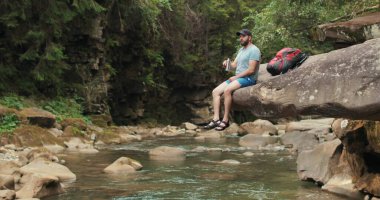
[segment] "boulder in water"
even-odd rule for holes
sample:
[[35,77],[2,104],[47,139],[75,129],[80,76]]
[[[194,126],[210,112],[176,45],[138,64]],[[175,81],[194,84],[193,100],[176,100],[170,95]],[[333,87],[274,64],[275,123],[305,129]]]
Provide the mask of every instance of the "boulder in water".
[[36,160],[20,168],[19,172],[23,175],[32,174],[46,174],[50,176],[58,177],[59,181],[62,182],[72,182],[76,180],[76,175],[71,172],[67,167],[60,164],[48,161],[38,160]]
[[288,132],[282,135],[280,138],[281,143],[286,146],[293,146],[291,147],[295,150],[298,150],[299,152],[305,150],[310,150],[314,148],[319,142],[318,143],[318,138],[313,134],[306,132],[292,131],[294,132]]
[[174,147],[164,146],[160,146],[149,151],[149,155],[151,159],[156,160],[184,160],[185,158],[185,152],[183,149]]
[[133,159],[126,157],[121,157],[104,169],[104,172],[109,173],[132,173],[136,171],[136,170],[140,170],[143,167],[140,162],[137,161]]
[[270,122],[271,121],[258,119],[253,122],[246,122],[242,124],[241,123],[241,128],[245,130],[248,134],[261,134],[277,135],[277,128]]
[[331,170],[333,162],[331,160],[338,158],[339,160],[340,153],[337,149],[342,147],[341,143],[342,142],[338,139],[332,141],[323,143],[318,145],[315,149],[302,151],[298,156],[297,161],[297,171],[298,175],[301,180],[308,180],[310,179],[323,184],[327,183],[333,174],[332,174]]
[[278,137],[270,136],[263,136],[255,134],[248,134],[240,138],[239,143],[239,145],[245,147],[256,148],[263,147],[269,144],[273,144],[277,142],[278,142]]

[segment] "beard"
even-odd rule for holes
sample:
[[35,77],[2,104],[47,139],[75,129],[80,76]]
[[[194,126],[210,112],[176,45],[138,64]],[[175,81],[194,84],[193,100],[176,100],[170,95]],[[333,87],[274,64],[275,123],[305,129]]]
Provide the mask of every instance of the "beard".
[[243,46],[247,46],[249,42],[247,41],[249,40],[244,40],[246,41],[242,41],[240,44]]

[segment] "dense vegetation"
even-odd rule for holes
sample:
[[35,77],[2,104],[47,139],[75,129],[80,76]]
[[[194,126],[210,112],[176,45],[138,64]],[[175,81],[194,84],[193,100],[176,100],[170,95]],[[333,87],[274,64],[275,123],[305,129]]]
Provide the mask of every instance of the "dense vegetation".
[[[328,43],[321,44],[310,39],[310,29],[316,25],[330,21],[341,16],[351,17],[361,10],[378,4],[378,0],[346,1],[310,0],[306,1],[290,0],[265,0],[255,1],[233,0],[52,0],[2,0],[0,4],[0,94],[6,94],[10,92],[24,96],[37,95],[51,98],[63,96],[81,96],[88,113],[95,112],[91,108],[91,96],[99,88],[89,88],[97,84],[94,79],[97,70],[103,69],[99,79],[111,83],[112,89],[105,89],[107,98],[109,90],[112,94],[109,104],[117,111],[118,105],[112,104],[121,100],[114,94],[123,94],[130,102],[126,107],[136,107],[140,99],[145,102],[144,108],[157,107],[157,103],[167,102],[169,97],[176,88],[189,87],[213,86],[222,75],[220,71],[220,62],[227,57],[231,57],[238,47],[235,32],[243,27],[252,29],[254,34],[254,42],[262,51],[265,62],[284,46],[297,47],[314,54],[332,50]],[[161,110],[153,109],[150,117],[155,117]]]
[[[0,97],[0,109],[2,105],[8,108],[18,110],[29,107],[37,107],[46,110],[50,112],[56,116],[56,120],[59,122],[66,118],[82,118],[85,122],[90,123],[90,121],[87,117],[83,116],[83,109],[82,105],[77,102],[81,102],[81,97],[69,98],[64,98],[60,97],[51,99],[41,99],[25,98],[15,95],[8,95]],[[21,123],[17,116],[15,112],[0,112],[0,135],[3,133],[10,133]]]

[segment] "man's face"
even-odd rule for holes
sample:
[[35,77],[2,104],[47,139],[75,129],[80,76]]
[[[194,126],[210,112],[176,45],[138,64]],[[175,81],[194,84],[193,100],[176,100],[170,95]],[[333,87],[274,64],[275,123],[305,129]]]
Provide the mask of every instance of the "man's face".
[[247,35],[242,35],[238,36],[240,37],[240,44],[243,46],[247,46],[249,42],[249,36]]

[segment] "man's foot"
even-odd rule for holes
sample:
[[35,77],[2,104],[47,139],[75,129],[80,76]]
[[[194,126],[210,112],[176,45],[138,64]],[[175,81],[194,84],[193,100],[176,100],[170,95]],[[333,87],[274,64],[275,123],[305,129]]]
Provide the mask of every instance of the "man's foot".
[[221,121],[217,127],[216,126],[215,130],[220,131],[221,131],[227,128],[228,126],[229,128],[229,122],[223,121]]
[[220,122],[220,120],[212,120],[213,121],[209,122],[209,124],[208,124],[202,128],[206,129],[212,129],[218,126]]

